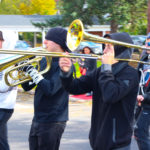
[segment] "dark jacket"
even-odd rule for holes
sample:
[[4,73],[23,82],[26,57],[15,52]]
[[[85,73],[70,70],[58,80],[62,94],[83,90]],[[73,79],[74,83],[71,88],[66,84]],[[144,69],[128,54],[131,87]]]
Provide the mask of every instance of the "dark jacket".
[[68,91],[73,94],[80,94],[89,92],[93,90],[93,98],[92,111],[91,126],[90,133],[89,137],[91,146],[92,146],[93,150],[110,150],[116,148],[123,147],[131,143],[133,117],[134,115],[134,109],[137,95],[139,78],[138,80],[138,74],[136,70],[130,66],[129,66],[127,62],[120,62],[112,65],[112,71],[108,70],[102,71],[101,67],[95,70],[95,71],[89,74],[78,79],[73,79],[72,75],[67,75],[61,72],[61,76],[62,82],[66,89]]
[[[44,79],[40,81],[35,90],[34,101],[34,116],[33,120],[37,122],[45,123],[67,121],[68,119],[68,94],[62,86],[59,75],[60,71],[60,69],[58,63],[58,58],[53,58],[51,65],[51,69],[45,74],[43,75],[44,77]],[[23,89],[26,91],[30,90],[36,85],[29,85],[29,82],[22,84]],[[43,70],[45,68],[46,64],[46,62],[44,58],[41,63],[41,70]]]
[[86,58],[84,62],[83,68],[86,68],[86,73],[90,73],[91,71],[95,70],[97,66],[97,62],[96,59],[90,59]]
[[[141,93],[144,97],[144,101],[142,103],[142,107],[150,109],[150,84],[149,82],[148,86],[145,86],[143,85],[144,96],[142,93],[140,88],[139,93],[140,95]],[[141,77],[141,73],[140,69],[143,70],[143,65],[145,64],[140,63],[138,66],[137,70],[139,71],[139,79]],[[148,60],[148,54],[145,52],[142,57],[141,60],[142,61],[143,61],[147,62]]]

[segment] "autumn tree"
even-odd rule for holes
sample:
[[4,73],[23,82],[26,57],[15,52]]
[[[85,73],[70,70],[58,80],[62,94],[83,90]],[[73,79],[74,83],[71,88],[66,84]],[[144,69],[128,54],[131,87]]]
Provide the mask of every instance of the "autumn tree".
[[57,10],[56,8],[56,4],[55,0],[2,0],[0,4],[0,14],[12,14],[29,15],[37,14],[42,15],[52,15],[56,14]]
[[[73,20],[78,18],[82,20],[85,26],[86,25],[92,25],[93,23],[93,18],[97,18],[97,21],[101,24],[107,24],[109,23],[111,27],[111,32],[115,32],[121,27],[119,26],[126,27],[121,29],[125,29],[127,27],[128,27],[133,30],[129,30],[131,31],[139,29],[140,24],[141,25],[145,26],[146,15],[147,5],[147,0],[119,0],[93,0],[95,1],[89,0],[77,0],[73,1],[67,0],[61,0],[59,3],[59,8],[58,6],[61,16],[62,17],[46,20],[45,25],[43,22],[41,25],[42,26],[44,27],[60,25],[63,26],[68,26]],[[38,26],[40,26],[40,25],[39,23]],[[133,26],[130,25],[133,24]]]
[[147,9],[148,5],[147,4],[147,0],[143,0],[135,2],[137,0],[131,2],[134,2],[130,4],[129,10],[127,16],[128,14],[128,19],[124,21],[121,25],[122,25],[121,27],[121,31],[125,31],[130,33],[131,34],[135,35],[140,34],[138,35],[142,34],[146,34],[147,26]]
[[0,4],[0,14],[4,14],[6,15],[10,14],[8,15],[15,14],[20,14],[19,6],[20,8],[20,3],[24,3],[27,1],[25,0],[2,0]]
[[55,0],[30,0],[30,2],[26,3],[21,3],[20,6],[20,10],[21,14],[30,15],[34,14],[45,15],[52,15],[56,14],[57,10],[56,8],[56,4]]
[[150,0],[148,0],[148,4],[147,17],[148,22],[147,25],[147,33],[149,33],[150,31]]

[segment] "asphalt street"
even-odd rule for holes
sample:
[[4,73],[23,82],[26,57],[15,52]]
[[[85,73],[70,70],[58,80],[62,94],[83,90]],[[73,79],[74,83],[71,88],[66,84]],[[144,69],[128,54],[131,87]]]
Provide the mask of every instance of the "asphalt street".
[[[68,121],[66,129],[63,135],[61,143],[60,150],[91,150],[91,148],[89,144],[88,135],[90,127],[91,106],[91,101],[83,101],[76,99],[78,100],[70,100],[69,107],[69,121]],[[34,95],[20,92],[18,94],[17,101],[14,113],[8,124],[8,134],[9,142],[11,150],[29,150],[28,143],[28,136],[32,119],[33,113],[33,96]],[[135,141],[133,137],[131,150],[138,150],[138,149]]]

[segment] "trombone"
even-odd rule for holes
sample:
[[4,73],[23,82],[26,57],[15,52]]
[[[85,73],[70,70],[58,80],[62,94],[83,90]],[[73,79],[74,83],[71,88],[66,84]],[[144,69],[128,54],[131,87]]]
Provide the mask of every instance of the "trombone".
[[[67,44],[68,48],[73,52],[68,54],[59,52],[48,52],[44,49],[36,50],[34,49],[30,51],[26,50],[25,51],[21,50],[6,50],[0,49],[0,54],[13,54],[18,55],[21,57],[11,60],[12,61],[2,62],[0,60],[0,71],[2,71],[7,68],[10,67],[5,74],[5,79],[6,83],[10,86],[15,86],[19,84],[21,84],[27,81],[32,80],[30,79],[32,78],[23,76],[23,73],[21,72],[18,73],[17,77],[13,77],[12,75],[14,71],[18,71],[19,69],[20,68],[31,63],[36,63],[39,67],[39,62],[41,59],[42,58],[36,59],[31,57],[36,56],[40,57],[45,56],[47,60],[47,68],[43,71],[40,73],[42,74],[47,72],[50,68],[51,58],[54,57],[60,57],[79,58],[84,58],[97,59],[101,60],[101,56],[100,55],[90,54],[80,54],[74,53],[74,52],[83,40],[84,41],[89,41],[97,43],[110,43],[114,45],[121,45],[130,48],[136,48],[142,50],[150,50],[150,48],[147,48],[143,46],[136,45],[118,41],[113,40],[101,37],[84,32],[84,29],[83,24],[80,19],[75,19],[70,25],[67,34]],[[126,61],[140,63],[148,64],[150,63],[134,59],[124,59],[116,58],[116,60],[121,61]],[[10,84],[8,80],[8,77],[13,78],[11,79],[20,80],[15,83],[11,84]],[[28,62],[22,64],[18,66],[15,66],[15,64],[17,64],[23,60],[27,60],[25,59],[30,59],[26,61]]]
[[[46,57],[47,67],[43,70],[40,69],[40,62],[42,59],[42,57],[38,56],[39,57],[35,57],[35,55],[10,55],[6,56],[5,54],[5,57],[0,59],[0,72],[4,70],[5,76],[4,75],[5,83],[9,86],[15,86],[21,84],[30,80],[31,80],[30,76],[27,77],[25,74],[25,72],[21,71],[21,68],[27,65],[32,64],[33,64],[35,68],[36,66],[40,74],[43,74],[47,72],[50,68],[51,61],[51,57]],[[11,50],[6,50],[7,52]],[[10,79],[11,77],[11,81]],[[12,81],[14,82],[11,82]]]
[[[61,57],[78,58],[82,58],[99,59],[100,57],[99,55],[91,54],[92,55],[84,54],[86,55],[82,54],[70,53],[68,54],[60,52],[48,52],[44,49],[37,50],[31,49],[30,51],[28,50],[6,50],[0,49],[0,54],[17,54],[8,58],[8,61],[4,61],[0,60],[0,72],[6,69],[5,76],[5,81],[8,86],[16,86],[23,83],[31,80],[30,76],[26,77],[25,72],[21,71],[21,68],[27,65],[32,64],[37,67],[40,74],[43,74],[49,71],[51,64],[52,57]],[[42,60],[42,56],[45,56],[47,64],[46,68],[44,70],[40,71],[40,61]],[[13,83],[9,82],[9,78],[13,79],[14,82]],[[35,57],[36,56],[38,57]],[[14,73],[15,72],[17,73]]]
[[78,19],[75,20],[70,24],[67,35],[67,45],[69,49],[73,51],[79,46],[81,42],[86,41],[90,41],[96,43],[109,43],[115,45],[120,45],[130,48],[134,48],[146,50],[150,50],[150,48],[145,48],[147,47],[128,43],[127,43],[114,40],[101,37],[100,36],[92,35],[88,33],[84,32],[84,29],[82,21]]

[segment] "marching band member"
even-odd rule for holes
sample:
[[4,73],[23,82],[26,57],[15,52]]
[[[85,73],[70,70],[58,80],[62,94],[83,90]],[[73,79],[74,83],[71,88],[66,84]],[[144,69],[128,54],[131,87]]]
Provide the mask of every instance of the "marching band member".
[[[113,46],[112,44],[106,43],[104,47],[102,59],[102,66],[98,68],[93,72],[86,75],[78,79],[73,79],[72,72],[72,61],[68,58],[60,58],[59,63],[61,70],[61,74],[60,74],[62,82],[66,90],[72,94],[81,94],[93,91],[91,127],[89,137],[91,146],[93,150],[130,150],[130,145],[131,141],[132,133],[134,110],[138,88],[138,84],[139,80],[137,71],[135,69],[128,65],[128,62],[119,62],[113,57],[124,58],[130,58],[131,54],[131,49],[126,47],[117,45]],[[133,43],[131,37],[126,33],[113,33],[105,35],[105,37],[115,40],[129,43]]]
[[[140,150],[150,150],[150,136],[149,132],[150,124],[150,65],[144,64],[139,64],[138,68],[136,69],[139,71],[139,75],[141,79],[140,80],[140,86],[139,93],[137,97],[137,100],[139,105],[138,109],[139,107],[141,110],[138,117],[137,116],[136,121],[137,121],[134,133],[135,135],[135,139],[137,140],[138,146]],[[141,59],[141,61],[143,61],[150,62],[150,51],[147,50],[143,55]],[[149,33],[146,40],[146,47],[150,48],[150,33]]]
[[[59,148],[61,137],[65,129],[66,123],[68,119],[68,92],[66,92],[61,83],[60,76],[59,78],[60,68],[58,62],[59,58],[54,57],[56,58],[52,58],[51,69],[46,73],[43,76],[39,74],[37,70],[31,66],[27,67],[25,70],[31,77],[33,80],[34,84],[30,85],[30,82],[29,82],[22,84],[23,89],[26,91],[30,90],[37,85],[36,90],[35,88],[34,103],[34,115],[31,127],[29,138],[29,144],[30,150],[58,150]],[[68,52],[69,50],[66,44],[66,39],[67,31],[64,29],[60,27],[56,27],[49,30],[45,38],[44,45],[45,43],[47,51],[52,52]],[[44,58],[41,63],[41,67],[42,71],[45,68],[46,64],[46,62]]]
[[[16,103],[17,91],[17,87],[10,87],[6,85],[4,77],[6,70],[6,69],[1,72],[0,73],[0,150],[9,150],[10,148],[9,149],[7,130],[7,123],[8,121],[11,117],[13,113],[15,104]],[[4,40],[2,32],[0,30],[0,48],[2,48],[2,44]],[[12,79],[9,78],[9,81],[10,83],[13,82]],[[5,56],[1,54],[0,55],[1,58]]]

